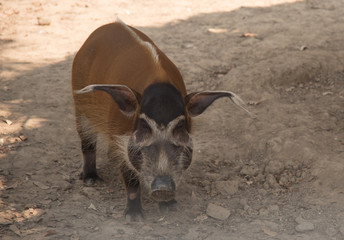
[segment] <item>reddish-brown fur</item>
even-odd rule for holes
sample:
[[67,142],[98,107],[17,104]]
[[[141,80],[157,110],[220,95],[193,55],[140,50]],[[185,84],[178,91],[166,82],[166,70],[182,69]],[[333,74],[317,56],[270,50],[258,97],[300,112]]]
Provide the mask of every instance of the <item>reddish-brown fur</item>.
[[[184,98],[186,95],[186,88],[180,73],[176,67],[166,56],[161,50],[157,48],[150,38],[141,32],[118,21],[117,22],[105,25],[99,28],[92,33],[77,53],[73,63],[72,78],[72,87],[74,91],[81,89],[91,84],[120,84],[125,85],[134,90],[142,95],[143,92],[147,86],[155,82],[169,82],[179,90]],[[91,126],[93,131],[99,132],[103,132],[111,138],[115,135],[120,135],[128,133],[133,129],[134,120],[136,116],[129,118],[120,111],[118,106],[112,98],[106,93],[102,91],[97,91],[89,94],[73,94],[76,108],[76,117],[79,128],[88,128]],[[152,51],[146,44],[142,44],[142,41],[150,43],[157,53],[158,61],[155,61]],[[90,126],[85,127],[82,119],[87,119],[87,122]]]

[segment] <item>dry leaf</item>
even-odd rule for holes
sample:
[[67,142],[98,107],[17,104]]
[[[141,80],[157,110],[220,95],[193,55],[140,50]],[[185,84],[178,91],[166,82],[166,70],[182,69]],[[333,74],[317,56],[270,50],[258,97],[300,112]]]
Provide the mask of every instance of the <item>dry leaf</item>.
[[21,233],[19,229],[14,225],[12,225],[8,228],[17,235],[21,237]]
[[45,234],[44,236],[46,237],[49,236],[57,234],[56,233],[56,231],[54,230],[48,230]]
[[242,37],[257,37],[258,35],[259,34],[251,33],[245,33],[240,36]]
[[43,18],[37,17],[37,24],[41,26],[47,26],[51,24],[50,20],[46,18]]
[[262,229],[264,233],[272,237],[274,237],[278,235],[278,233],[265,228]]
[[260,104],[266,100],[264,99],[260,99],[262,100],[254,101],[248,101],[248,103],[246,104],[250,105],[254,105],[255,106]]
[[21,134],[19,137],[21,141],[26,141],[28,138],[25,136]]
[[88,209],[92,209],[96,211],[97,211],[96,207],[91,203],[89,207],[88,208]]
[[201,221],[203,221],[209,218],[208,217],[208,216],[204,214],[200,214],[202,215],[199,215],[193,220],[198,222],[199,221],[203,222]]
[[7,125],[12,125],[14,123],[10,120],[6,120],[8,119],[4,120],[5,121]]
[[33,184],[42,189],[45,190],[49,189],[50,187],[45,185],[42,183],[37,181],[33,181]]
[[208,32],[215,33],[223,33],[227,32],[227,29],[217,28],[210,28],[209,27]]
[[328,92],[330,91],[326,92],[323,92],[322,95],[325,96],[329,95],[333,95],[333,92]]

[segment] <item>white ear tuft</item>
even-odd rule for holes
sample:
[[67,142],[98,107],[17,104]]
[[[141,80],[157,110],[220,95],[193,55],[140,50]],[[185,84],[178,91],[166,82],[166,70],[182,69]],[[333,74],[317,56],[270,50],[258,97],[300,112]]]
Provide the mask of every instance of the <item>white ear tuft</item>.
[[95,87],[98,85],[89,85],[79,90],[74,91],[75,94],[82,94],[89,93],[95,91]]
[[230,91],[227,92],[231,95],[230,98],[233,102],[234,103],[247,112],[252,118],[256,118],[256,115],[248,110],[246,108],[246,104],[239,96],[232,92],[228,92]]

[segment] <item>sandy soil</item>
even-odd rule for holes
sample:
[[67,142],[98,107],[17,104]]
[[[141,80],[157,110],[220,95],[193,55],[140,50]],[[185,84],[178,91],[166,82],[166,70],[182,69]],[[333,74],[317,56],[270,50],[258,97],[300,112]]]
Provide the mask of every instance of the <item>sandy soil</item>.
[[[68,0],[1,0],[0,6],[0,239],[208,239],[344,239],[344,0],[310,0],[306,1],[278,0],[246,1],[192,0],[188,1]],[[70,82],[71,63],[75,53],[89,34],[100,25],[113,21],[117,16],[146,33],[178,66],[184,77],[188,90],[231,90],[243,97],[257,117],[253,119],[225,99],[219,100],[203,115],[196,118],[197,128],[195,136],[201,144],[195,152],[193,165],[185,175],[177,196],[180,206],[180,210],[166,215],[159,212],[157,204],[144,197],[145,221],[140,223],[128,223],[124,221],[125,192],[115,166],[101,155],[98,166],[100,174],[106,182],[88,188],[78,178],[81,168],[80,144],[75,128]],[[230,213],[229,217],[215,215],[226,212]]]

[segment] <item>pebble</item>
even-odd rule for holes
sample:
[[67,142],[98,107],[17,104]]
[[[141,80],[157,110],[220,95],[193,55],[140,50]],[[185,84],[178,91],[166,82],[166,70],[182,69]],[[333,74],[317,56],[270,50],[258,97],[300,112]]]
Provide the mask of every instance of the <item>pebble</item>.
[[284,174],[283,173],[280,177],[279,184],[282,186],[288,185],[289,181],[288,176]]
[[268,216],[269,215],[269,211],[265,208],[261,208],[259,211],[259,215],[262,216]]
[[22,236],[21,233],[21,232],[14,224],[10,226],[9,229],[13,232],[20,237]]
[[308,47],[304,45],[303,44],[300,48],[300,51],[304,51],[308,49]]
[[223,207],[216,205],[212,203],[209,203],[206,211],[207,215],[213,218],[220,220],[226,220],[230,215],[230,211],[227,209]]
[[271,188],[273,189],[278,188],[279,188],[279,184],[277,182],[275,178],[272,174],[268,174],[266,177],[266,181],[265,179],[267,185]]
[[258,175],[259,171],[259,168],[253,165],[247,165],[243,166],[243,167],[240,172],[240,174],[250,176],[254,176]]
[[281,173],[282,172],[284,168],[284,164],[281,162],[277,160],[270,160],[268,164],[266,165],[265,170],[266,173],[277,174]]
[[239,183],[237,182],[239,181],[218,181],[216,182],[215,183],[215,187],[218,192],[225,195],[231,195],[235,194],[238,190]]
[[335,228],[331,226],[326,229],[326,234],[331,237],[334,237],[338,232],[339,231]]
[[340,228],[339,230],[344,237],[344,223]]
[[37,181],[33,181],[33,184],[40,188],[41,189],[46,190],[50,188],[50,187],[42,183]]
[[298,224],[295,228],[296,231],[301,233],[304,232],[309,231],[313,231],[315,229],[314,224],[303,219],[300,216],[295,219],[295,220]]
[[145,225],[141,228],[145,231],[151,231],[154,229],[149,225]]
[[273,138],[267,141],[266,144],[270,152],[271,151],[273,153],[277,153],[281,151],[282,149],[282,144],[283,142],[281,138],[277,137]]
[[315,229],[313,228],[315,228],[313,223],[308,222],[304,222],[302,223],[297,225],[295,229],[296,231],[301,233],[302,232],[311,231]]

